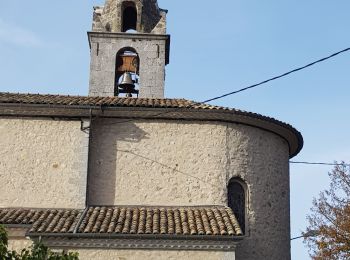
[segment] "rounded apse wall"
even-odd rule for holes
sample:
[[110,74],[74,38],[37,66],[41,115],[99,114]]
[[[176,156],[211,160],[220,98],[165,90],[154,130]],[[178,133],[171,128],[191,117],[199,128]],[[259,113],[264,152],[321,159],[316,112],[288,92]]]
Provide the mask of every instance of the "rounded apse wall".
[[289,168],[289,145],[285,139],[274,133],[255,127],[242,124],[205,121],[163,120],[136,120],[130,123],[118,124],[119,119],[96,119],[92,134],[89,186],[90,205],[162,205],[166,206],[177,205],[228,205],[227,186],[231,178],[238,178],[243,181],[246,187],[246,215],[245,238],[237,250],[237,259],[290,259]]

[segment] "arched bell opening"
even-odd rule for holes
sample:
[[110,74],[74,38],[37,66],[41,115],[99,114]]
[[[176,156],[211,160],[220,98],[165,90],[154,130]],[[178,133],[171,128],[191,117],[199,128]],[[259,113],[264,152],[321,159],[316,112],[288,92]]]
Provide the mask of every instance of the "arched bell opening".
[[138,18],[137,9],[134,2],[133,2],[125,1],[127,2],[123,2],[122,9],[122,32],[126,32],[130,30],[137,30],[137,20]]
[[228,191],[228,205],[232,210],[233,211],[242,230],[243,234],[245,234],[247,224],[246,221],[247,193],[247,187],[244,181],[239,178],[232,178],[229,182],[227,189]]
[[139,77],[140,59],[138,54],[135,49],[130,47],[126,47],[118,51],[116,58],[116,65],[115,88],[115,96],[120,96],[124,94],[127,97],[133,97],[134,95],[138,96],[139,92]]

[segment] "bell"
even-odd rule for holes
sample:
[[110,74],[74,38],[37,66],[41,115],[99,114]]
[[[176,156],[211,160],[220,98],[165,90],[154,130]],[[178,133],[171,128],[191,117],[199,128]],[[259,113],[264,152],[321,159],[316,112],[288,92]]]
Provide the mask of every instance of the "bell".
[[120,85],[119,83],[119,87],[124,89],[131,88],[135,88],[134,83],[132,79],[131,74],[129,72],[125,72],[122,76],[122,79]]
[[132,94],[138,94],[138,90],[135,89],[135,85],[130,72],[126,72],[122,75],[122,79],[121,82],[118,86],[119,90],[119,93],[126,93],[127,95],[127,97],[132,97]]

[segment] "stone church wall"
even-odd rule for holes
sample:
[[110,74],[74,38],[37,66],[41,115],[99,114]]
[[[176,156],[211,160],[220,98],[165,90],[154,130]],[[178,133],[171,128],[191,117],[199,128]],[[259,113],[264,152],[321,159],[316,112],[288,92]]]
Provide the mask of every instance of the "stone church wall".
[[23,250],[21,249],[30,248],[33,244],[32,240],[27,238],[23,237],[24,238],[10,238],[8,242],[8,249],[12,251],[15,251],[19,253]]
[[247,185],[247,218],[246,237],[236,251],[237,259],[251,260],[256,259],[290,259],[289,168],[289,148],[287,142],[277,135],[254,127],[230,123],[175,121],[136,121],[125,123],[112,119],[101,119],[96,121],[92,133],[89,185],[89,202],[93,205],[227,205],[227,184],[232,177],[240,177]]
[[290,259],[290,203],[289,168],[289,149],[285,140],[274,134],[255,128],[230,124],[227,133],[228,142],[227,151],[227,170],[228,180],[232,177],[239,177],[245,181],[248,187],[248,205],[247,212],[248,224],[246,228],[247,237],[238,245],[236,253],[236,258],[240,260],[270,259],[279,260],[286,260]]
[[[90,259],[98,260],[142,260],[146,259],[159,260],[223,260],[235,260],[235,252],[226,252],[204,251],[185,251],[173,250],[169,251],[163,250],[127,250],[105,249],[80,249],[74,248],[68,251],[79,252],[79,260],[92,260]],[[26,239],[24,238],[14,238],[9,240],[9,249],[19,252],[24,248],[29,248],[32,244],[31,240]],[[56,249],[54,249],[60,251],[63,250]]]
[[27,228],[10,228],[8,226],[6,230],[8,234],[8,249],[12,251],[20,252],[25,248],[30,248],[33,244],[32,240],[28,239],[26,236]]
[[92,133],[89,185],[90,192],[89,196],[91,205],[183,205],[221,205],[226,203],[226,168],[226,152],[224,148],[226,141],[226,125],[201,123],[189,123],[177,121],[165,121],[159,122],[141,121],[118,124],[118,120],[102,120],[95,121]]
[[31,118],[0,118],[0,152],[1,156],[0,163],[0,178],[2,185],[0,192],[0,207],[21,207],[50,208],[85,208],[88,143],[88,135],[80,130],[80,121],[56,121],[51,119]]
[[151,250],[99,250],[91,249],[89,250],[78,250],[79,254],[81,260],[88,260],[92,259],[97,260],[104,260],[108,259],[119,260],[142,260],[146,259],[159,260],[223,260],[235,260],[235,252],[224,252],[202,251],[181,251],[175,250],[171,251]]
[[[90,155],[88,181],[88,200],[91,205],[152,205],[163,206],[180,205],[184,206],[213,205],[227,205],[227,184],[232,177],[240,177],[247,185],[247,216],[246,237],[236,249],[236,259],[290,259],[289,166],[289,148],[287,142],[277,135],[251,126],[229,123],[194,121],[158,120],[139,120],[122,123],[126,120],[110,119],[94,119],[91,131],[91,144],[88,148],[88,137],[80,128],[80,121],[58,121],[40,118],[1,118],[0,123],[0,145],[1,149],[0,178],[4,184],[0,192],[0,207],[73,208],[83,208],[85,204],[88,149],[90,149]],[[101,258],[111,252],[101,250]]]

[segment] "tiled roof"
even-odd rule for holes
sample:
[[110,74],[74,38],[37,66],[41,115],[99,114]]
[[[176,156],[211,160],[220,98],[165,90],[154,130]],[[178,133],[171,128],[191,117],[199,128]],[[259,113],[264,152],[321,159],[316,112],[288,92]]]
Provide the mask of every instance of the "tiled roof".
[[226,207],[183,207],[179,208],[139,207],[118,207],[114,208],[100,207],[90,208],[79,228],[79,233],[107,233],[130,234],[152,234],[156,235],[160,234],[177,235],[239,235],[242,233],[238,223],[231,209]]
[[[81,113],[89,113],[84,116],[92,115],[91,109],[106,112],[110,112],[109,116],[119,112],[123,110],[118,116],[129,117],[155,118],[166,117],[178,119],[182,118],[205,120],[212,120],[228,122],[242,123],[258,127],[276,133],[284,138],[288,141],[290,148],[290,156],[292,157],[299,153],[303,146],[303,139],[301,134],[294,128],[288,124],[270,117],[264,116],[256,113],[248,112],[232,108],[228,108],[182,99],[163,99],[141,98],[101,97],[77,96],[52,95],[32,94],[20,94],[0,92],[0,108],[3,107],[6,115],[19,113],[18,109],[27,116],[36,113],[35,115],[53,116],[64,115],[66,113],[70,116],[81,116]],[[151,108],[158,109],[168,109],[169,111],[160,112]],[[29,109],[36,109],[35,113]],[[204,112],[202,113],[191,113],[193,112]],[[12,106],[9,110],[7,106]],[[169,112],[179,112],[178,114]],[[59,109],[60,112],[54,111]],[[13,107],[17,108],[14,111]]]
[[59,95],[24,94],[20,94],[0,92],[0,103],[11,104],[25,104],[48,105],[77,106],[96,106],[119,107],[139,107],[162,108],[183,108],[206,109],[226,109],[226,108],[214,106],[182,99],[163,99],[141,98],[106,97],[71,96]]
[[34,234],[47,235],[57,233],[72,234],[75,230],[77,234],[140,235],[175,235],[225,236],[236,236],[243,235],[235,216],[230,208],[221,206],[195,207],[141,207],[91,207],[86,210],[82,216],[84,210],[52,210],[18,209],[0,209],[0,224],[27,224],[31,226],[28,234]]
[[70,210],[48,209],[0,209],[0,224],[11,225],[30,225],[31,227],[30,232],[37,232],[62,233],[72,233],[83,211],[84,210]]

